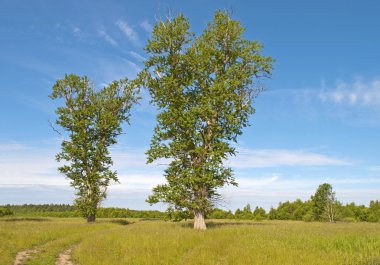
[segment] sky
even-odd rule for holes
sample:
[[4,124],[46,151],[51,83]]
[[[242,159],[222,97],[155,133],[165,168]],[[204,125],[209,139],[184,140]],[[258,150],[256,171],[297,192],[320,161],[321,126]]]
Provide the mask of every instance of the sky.
[[[380,2],[374,0],[296,1],[213,1],[209,0],[183,1],[78,1],[70,0],[54,1],[0,0],[0,204],[49,203],[73,203],[74,191],[66,178],[58,173],[55,158],[60,149],[61,137],[48,126],[56,117],[54,113],[59,104],[48,98],[55,81],[64,77],[65,73],[87,75],[98,88],[125,77],[133,79],[143,67],[143,62],[147,57],[144,49],[155,22],[169,15],[173,16],[182,13],[189,18],[192,31],[199,35],[218,9],[229,10],[233,18],[240,21],[246,29],[243,37],[261,42],[264,46],[263,53],[276,59],[272,79],[263,80],[266,90],[253,102],[256,112],[251,118],[251,126],[246,128],[236,144],[239,154],[225,163],[233,168],[239,187],[225,187],[220,190],[223,198],[218,207],[235,210],[249,203],[253,206],[276,207],[280,201],[310,198],[320,184],[327,182],[333,185],[338,200],[344,203],[353,202],[368,205],[370,200],[380,200],[380,52],[379,17]],[[156,108],[149,104],[149,94],[142,90],[142,101],[132,109],[131,125],[123,125],[125,133],[118,138],[118,144],[110,149],[120,182],[112,184],[103,205],[136,209],[165,209],[164,205],[149,206],[145,201],[154,186],[165,181],[162,175],[165,166],[158,163],[146,165],[145,153],[149,146],[155,122]]]

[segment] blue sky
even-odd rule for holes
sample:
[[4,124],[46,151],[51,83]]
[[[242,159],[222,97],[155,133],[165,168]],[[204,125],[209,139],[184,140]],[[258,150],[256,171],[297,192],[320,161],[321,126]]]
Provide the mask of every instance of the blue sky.
[[[227,163],[234,168],[239,187],[228,187],[220,190],[224,197],[221,206],[232,210],[247,204],[262,206],[267,209],[280,201],[309,198],[320,183],[331,182],[340,201],[367,204],[374,199],[380,199],[380,143],[379,139],[380,119],[380,37],[378,33],[380,4],[376,1],[240,1],[83,1],[19,1],[1,0],[0,5],[0,93],[0,203],[71,203],[73,198],[73,191],[67,179],[57,173],[54,157],[59,150],[60,138],[48,125],[49,120],[54,121],[57,104],[48,98],[53,84],[67,72],[89,76],[98,87],[126,76],[132,79],[142,67],[142,62],[146,56],[143,49],[154,22],[169,12],[173,15],[183,13],[189,17],[193,31],[199,34],[218,8],[233,10],[233,18],[240,20],[246,29],[245,38],[261,41],[264,46],[264,53],[276,59],[272,80],[265,80],[266,91],[259,96],[254,104],[256,111],[251,120],[252,127],[246,128],[237,146],[240,154]],[[145,165],[145,152],[148,148],[155,121],[155,108],[149,105],[147,93],[143,92],[144,99],[133,110],[131,122],[112,151],[121,184],[112,185],[104,205],[142,209],[163,209],[160,205],[151,207],[145,201],[153,186],[164,181],[162,174],[163,167],[158,165]]]

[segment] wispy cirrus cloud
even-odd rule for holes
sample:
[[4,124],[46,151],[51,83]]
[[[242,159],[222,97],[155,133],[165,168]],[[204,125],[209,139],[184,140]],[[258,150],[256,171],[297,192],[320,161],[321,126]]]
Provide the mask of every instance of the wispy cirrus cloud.
[[106,31],[107,30],[102,29],[98,29],[98,33],[101,38],[102,38],[111,45],[114,46],[118,46],[118,44],[116,40],[109,35]]
[[141,22],[140,25],[141,28],[148,33],[151,33],[153,29],[153,25],[151,24],[146,20],[145,20]]
[[318,95],[319,99],[323,102],[330,102],[334,103],[338,105],[359,106],[368,107],[380,107],[380,79],[374,79],[374,80],[367,82],[360,80],[351,83],[339,81],[334,88],[330,89],[326,89],[322,88]]
[[271,100],[275,100],[281,112],[270,112],[269,115],[281,115],[290,116],[298,115],[301,117],[314,120],[320,117],[330,117],[341,120],[345,123],[356,126],[378,126],[380,123],[380,78],[365,79],[363,78],[358,78],[353,81],[338,81],[333,85],[326,84],[323,80],[319,87],[315,87],[292,89],[283,89],[269,90],[264,92],[261,98]]
[[142,62],[146,60],[147,59],[138,53],[133,51],[130,51],[129,54],[135,59],[140,62]]
[[370,168],[369,166],[369,171],[380,172],[380,166],[371,166]]
[[252,187],[261,187],[269,185],[271,185],[275,182],[277,182],[280,178],[280,176],[278,174],[274,173],[270,176],[260,177],[259,178],[255,177],[256,178],[251,178],[237,177],[237,179],[239,186],[242,186],[247,188]]
[[236,157],[232,157],[229,161],[230,166],[234,168],[262,168],[286,166],[300,166],[298,167],[307,166],[344,166],[351,165],[351,162],[322,154],[317,153],[308,151],[299,150],[277,149],[252,149],[242,148],[238,149],[238,153]]
[[83,34],[81,29],[78,27],[73,27],[72,30],[72,34],[76,37],[81,38]]
[[139,42],[139,38],[137,33],[127,22],[122,20],[117,20],[115,24],[124,34],[129,40],[136,44],[140,43]]
[[362,78],[358,78],[352,82],[342,81],[338,81],[333,85],[329,85],[323,80],[320,87],[308,88],[284,89],[271,90],[265,91],[264,96],[277,97],[285,102],[289,103],[289,100],[294,103],[301,103],[308,104],[320,102],[321,103],[344,107],[355,107],[374,108],[378,109],[380,106],[380,78],[375,78],[371,80],[365,80]]

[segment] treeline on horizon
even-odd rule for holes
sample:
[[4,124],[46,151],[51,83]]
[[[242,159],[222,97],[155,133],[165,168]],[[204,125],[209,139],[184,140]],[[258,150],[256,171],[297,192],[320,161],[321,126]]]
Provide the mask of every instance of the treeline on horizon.
[[[268,213],[261,207],[257,207],[253,210],[249,204],[241,209],[239,208],[234,212],[230,210],[215,209],[206,216],[209,219],[256,220],[256,221],[267,220],[286,220],[311,221],[328,221],[327,217],[321,216],[317,219],[312,199],[305,201],[298,199],[293,201],[280,202],[277,208],[271,208]],[[10,215],[19,216],[59,217],[81,217],[81,214],[76,210],[75,206],[66,204],[43,204],[39,205],[31,204],[25,204],[23,205],[8,205],[0,206],[0,216]],[[380,201],[371,201],[368,207],[364,205],[357,205],[353,202],[345,205],[339,202],[335,202],[335,216],[334,221],[353,222],[380,222]],[[97,218],[143,218],[168,219],[167,213],[155,210],[134,210],[122,208],[108,207],[98,209]],[[194,217],[190,214],[186,217],[190,219]]]

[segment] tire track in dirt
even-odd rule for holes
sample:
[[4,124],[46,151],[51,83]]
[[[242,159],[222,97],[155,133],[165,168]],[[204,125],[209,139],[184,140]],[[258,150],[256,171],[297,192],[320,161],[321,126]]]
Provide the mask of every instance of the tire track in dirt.
[[56,261],[55,265],[74,265],[74,264],[71,260],[71,256],[72,248],[70,248],[60,253]]
[[[30,249],[26,249],[18,252],[16,256],[12,265],[25,265],[25,264],[28,260],[32,258],[33,254],[37,254],[42,247],[43,250],[43,247],[55,241],[57,241],[60,239],[54,239],[38,246]],[[56,265],[74,265],[74,264],[71,260],[71,253],[74,247],[72,245],[70,248],[60,253],[56,261]],[[101,234],[109,232],[113,230],[120,229],[120,227],[113,227],[115,228],[111,228],[103,229],[95,231],[96,234]],[[82,233],[82,232],[72,234],[74,235]],[[133,224],[134,222],[130,223],[128,224]],[[91,233],[94,232],[93,230]]]
[[[73,250],[79,243],[75,245],[74,245],[60,253],[56,261],[55,265],[75,265],[75,264],[71,259],[71,254]],[[106,229],[97,231],[96,235],[108,233],[113,230],[120,229],[120,227],[116,227],[114,228]]]
[[23,265],[30,259],[32,255],[38,252],[37,249],[28,249],[21,251],[17,253],[13,263],[13,265]]

